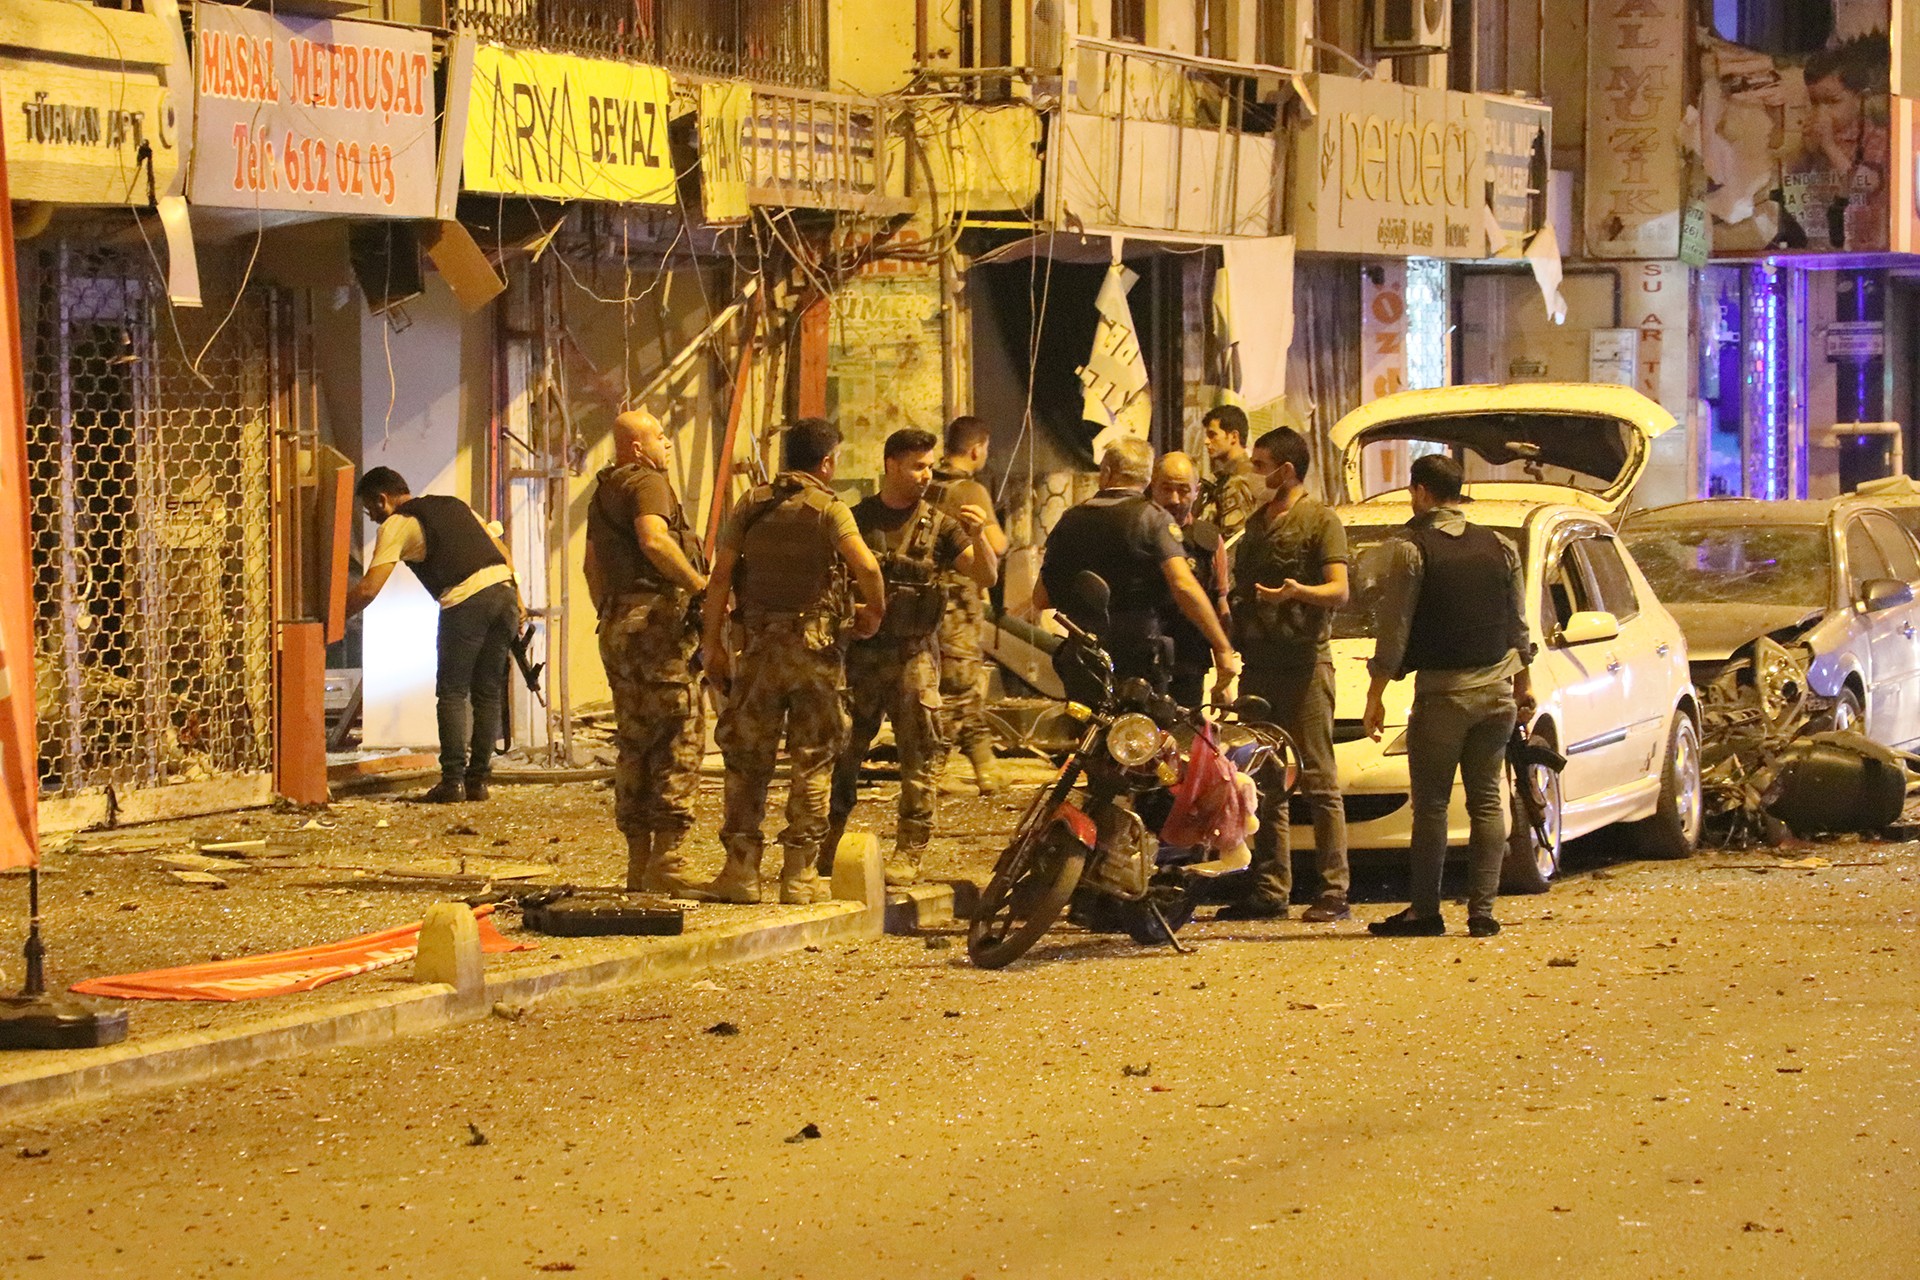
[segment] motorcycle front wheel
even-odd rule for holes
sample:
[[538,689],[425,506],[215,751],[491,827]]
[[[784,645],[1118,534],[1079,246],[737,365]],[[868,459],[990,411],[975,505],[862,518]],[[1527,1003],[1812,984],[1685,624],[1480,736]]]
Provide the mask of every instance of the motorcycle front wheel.
[[969,928],[968,953],[976,968],[999,969],[1019,958],[1051,927],[1073,894],[1085,865],[1087,850],[1063,823],[1053,822],[1038,829],[1004,855],[982,896]]

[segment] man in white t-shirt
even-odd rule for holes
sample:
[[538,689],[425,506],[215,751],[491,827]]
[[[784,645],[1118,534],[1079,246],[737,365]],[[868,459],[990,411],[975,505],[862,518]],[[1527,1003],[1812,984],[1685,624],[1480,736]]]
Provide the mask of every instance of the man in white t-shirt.
[[507,550],[464,501],[445,495],[412,496],[406,481],[391,468],[377,467],[365,473],[355,491],[366,515],[380,526],[376,544],[360,581],[348,590],[348,615],[358,614],[377,596],[397,565],[404,561],[442,607],[437,640],[436,692],[442,780],[419,799],[431,803],[486,799],[492,754],[501,734],[503,706],[511,645],[524,615]]

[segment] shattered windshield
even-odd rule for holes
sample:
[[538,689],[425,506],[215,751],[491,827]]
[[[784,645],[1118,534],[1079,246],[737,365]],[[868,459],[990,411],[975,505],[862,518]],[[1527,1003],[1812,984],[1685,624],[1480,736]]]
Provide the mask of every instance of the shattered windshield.
[[1621,535],[1658,597],[1665,603],[1746,604],[1825,608],[1830,596],[1830,561],[1827,529],[1820,525],[1786,525],[1670,524],[1665,522],[1628,529]]
[[[1346,532],[1349,548],[1350,600],[1349,605],[1335,614],[1333,634],[1334,639],[1372,639],[1375,635],[1373,608],[1382,560],[1380,547],[1391,536],[1404,528],[1403,524],[1384,525],[1347,525]],[[1489,526],[1508,539],[1525,554],[1525,534],[1521,528]]]

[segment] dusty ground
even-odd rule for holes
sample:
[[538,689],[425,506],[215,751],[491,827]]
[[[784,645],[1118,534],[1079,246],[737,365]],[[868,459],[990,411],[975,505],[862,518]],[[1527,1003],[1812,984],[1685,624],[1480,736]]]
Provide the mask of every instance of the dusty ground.
[[941,939],[892,939],[721,971],[700,982],[641,988],[387,1045],[287,1063],[175,1092],[0,1126],[0,1276],[513,1276],[567,1271],[606,1276],[1601,1276],[1913,1276],[1920,1238],[1915,1009],[1920,993],[1920,851],[1910,844],[1809,849],[1837,865],[1796,871],[1763,854],[1590,869],[1546,897],[1504,901],[1499,939],[1375,940],[1359,926],[1195,925],[1187,957],[1060,931],[1011,971],[976,973]]
[[[243,812],[100,832],[49,842],[41,876],[52,987],[88,978],[313,945],[417,921],[432,903],[520,885],[617,883],[625,874],[625,843],[612,822],[612,790],[596,782],[564,785],[499,785],[487,803],[426,806],[408,802],[424,785],[403,786],[393,795],[348,797],[322,810]],[[1030,789],[1017,783],[1048,774],[1038,761],[1008,759],[999,768],[1009,787],[982,799],[969,783],[956,783],[941,802],[942,833],[926,861],[931,875],[985,877]],[[131,1006],[134,1038],[262,1018],[408,980],[404,965],[295,996],[238,1005],[138,1003]],[[18,989],[26,909],[24,875],[0,875],[0,989]],[[718,871],[721,781],[715,757],[698,801],[699,825],[686,848],[701,877]],[[872,770],[854,826],[889,834],[898,785],[885,765]],[[592,951],[594,941],[542,939],[538,950],[489,959],[497,972]],[[779,907],[689,906],[687,926],[775,913]],[[203,844],[262,840],[265,847],[227,855],[201,854]],[[517,935],[517,916],[509,903],[495,917],[505,933]],[[767,830],[776,834],[785,790],[776,785]],[[218,879],[222,886],[185,882],[172,873],[181,868]]]

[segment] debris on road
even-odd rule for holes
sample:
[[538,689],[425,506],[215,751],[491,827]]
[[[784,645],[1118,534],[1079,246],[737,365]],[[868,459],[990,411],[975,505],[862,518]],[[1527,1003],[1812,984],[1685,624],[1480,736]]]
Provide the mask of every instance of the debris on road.
[[1547,959],[1547,967],[1562,968],[1569,968],[1576,967],[1578,963],[1578,958],[1571,956],[1560,956]]
[[816,1123],[809,1122],[796,1132],[782,1140],[788,1144],[796,1144],[810,1140],[818,1139],[823,1135]]
[[1151,1062],[1137,1068],[1123,1063],[1122,1070],[1123,1076],[1132,1077],[1144,1077],[1149,1075],[1151,1071]]
[[733,1036],[739,1034],[739,1029],[734,1023],[722,1020],[706,1028],[704,1033],[719,1036]]
[[477,1127],[473,1122],[469,1121],[467,1125],[469,1136],[466,1146],[475,1147],[488,1145],[489,1140],[486,1134]]

